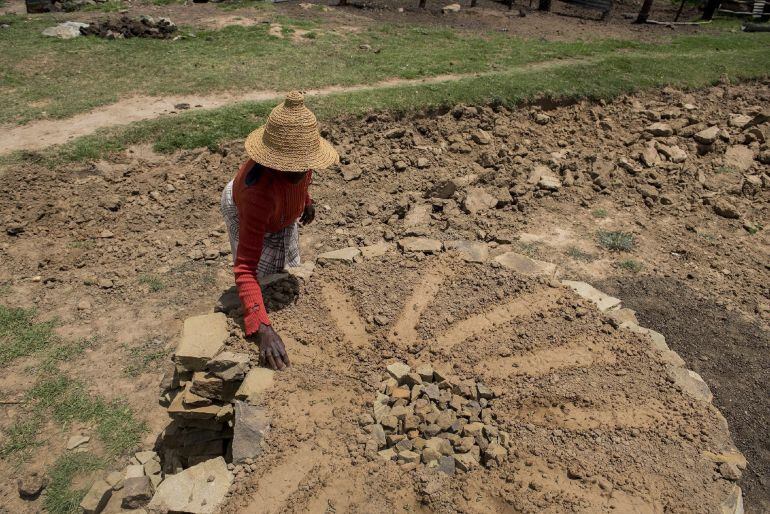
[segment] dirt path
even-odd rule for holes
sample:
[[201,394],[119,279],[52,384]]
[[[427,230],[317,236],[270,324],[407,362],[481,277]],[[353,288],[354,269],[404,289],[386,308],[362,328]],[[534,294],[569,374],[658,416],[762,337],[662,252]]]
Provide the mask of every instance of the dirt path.
[[[159,97],[147,96],[138,96],[124,99],[112,104],[97,108],[88,112],[63,119],[35,121],[21,126],[11,125],[0,126],[0,131],[4,134],[0,142],[0,154],[21,150],[37,150],[51,146],[65,143],[73,139],[91,134],[99,129],[117,126],[150,119],[178,112],[175,106],[181,104],[189,104],[191,110],[214,109],[241,102],[254,101],[264,101],[280,98],[284,93],[276,90],[262,90],[237,93],[220,93],[208,95],[179,95]],[[325,96],[334,94],[417,85],[442,83],[495,74],[499,72],[458,74],[449,74],[417,79],[390,79],[367,85],[339,86],[330,86],[306,91],[307,96]],[[564,59],[551,61],[532,63],[519,68],[523,70],[547,69],[574,64],[578,62],[590,62],[590,59]]]

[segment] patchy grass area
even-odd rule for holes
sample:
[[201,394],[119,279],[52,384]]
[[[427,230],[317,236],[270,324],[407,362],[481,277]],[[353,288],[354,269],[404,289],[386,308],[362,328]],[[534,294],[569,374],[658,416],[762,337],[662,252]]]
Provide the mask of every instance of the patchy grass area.
[[156,368],[160,362],[168,356],[169,352],[165,346],[165,341],[156,337],[133,347],[126,347],[127,358],[127,362],[122,371],[129,376],[137,376],[151,368]]
[[[59,368],[60,363],[73,361],[88,347],[94,344],[93,340],[66,341],[54,334],[55,322],[35,322],[33,311],[0,307],[0,331],[2,341],[3,357],[2,365],[6,365],[19,356],[32,356],[37,362],[27,369],[38,377],[34,385],[24,396],[19,407],[21,411],[14,417],[16,421],[3,429],[0,439],[0,458],[19,465],[27,459],[35,448],[42,447],[46,442],[40,437],[44,427],[50,424],[65,432],[74,422],[92,425],[105,451],[103,458],[113,459],[137,447],[146,428],[125,403],[116,400],[110,401],[88,391],[82,382]],[[63,491],[46,500],[55,502],[47,508],[52,512],[71,512],[66,506],[71,504],[70,500],[81,493]],[[66,469],[75,464],[64,461]],[[70,458],[69,454],[62,459]]]
[[[139,38],[114,40],[86,37],[64,40],[42,36],[40,32],[55,21],[47,15],[31,19],[8,15],[0,19],[11,26],[0,32],[0,70],[0,92],[5,100],[0,106],[0,123],[21,123],[40,118],[61,118],[118,100],[122,96],[137,94],[158,95],[305,88],[339,85],[365,84],[392,78],[412,79],[450,73],[492,72],[539,61],[585,57],[636,47],[634,42],[606,41],[568,43],[517,39],[493,32],[485,36],[467,35],[447,29],[384,26],[351,33],[335,32],[311,21],[277,17],[289,34],[295,27],[313,31],[299,49],[291,37],[279,38],[268,34],[269,26],[265,24],[247,27],[231,26],[218,30],[199,30],[181,29],[182,38],[176,41]],[[359,48],[363,43],[377,49],[377,53]]]
[[72,484],[75,478],[81,475],[95,471],[104,466],[104,462],[94,455],[87,453],[68,453],[59,458],[49,473],[50,482],[47,488],[44,503],[46,510],[52,514],[74,514],[80,511],[79,504],[87,490],[83,489],[72,490]]
[[151,292],[157,292],[161,291],[166,287],[164,283],[160,277],[153,275],[145,274],[139,276],[139,283],[146,285]]
[[[637,49],[620,53],[608,53],[587,63],[556,63],[536,69],[520,69],[442,83],[384,88],[309,98],[307,102],[321,119],[329,119],[345,114],[357,115],[373,110],[389,110],[403,113],[423,109],[447,107],[460,103],[497,103],[512,107],[538,98],[565,99],[610,99],[619,95],[647,88],[668,85],[685,88],[701,87],[717,82],[723,74],[736,79],[748,79],[767,76],[770,72],[770,52],[765,51],[770,38],[746,38],[744,34],[728,34],[723,36],[697,36],[682,38],[667,46],[637,45]],[[246,102],[214,110],[191,112],[104,130],[43,152],[17,153],[5,158],[5,162],[17,162],[28,159],[56,163],[100,158],[114,151],[120,151],[132,144],[153,143],[156,150],[164,152],[201,147],[215,148],[222,142],[243,137],[265,118],[276,102]]]
[[642,267],[641,263],[635,260],[629,259],[618,262],[618,266],[622,269],[636,273],[641,271]]
[[597,234],[597,238],[599,245],[608,250],[618,252],[629,252],[633,250],[635,246],[635,239],[632,234],[620,231],[601,231]]
[[18,357],[27,356],[46,348],[50,346],[58,339],[53,330],[55,322],[32,323],[35,315],[34,310],[15,308],[10,308],[0,305],[0,366],[5,366]]

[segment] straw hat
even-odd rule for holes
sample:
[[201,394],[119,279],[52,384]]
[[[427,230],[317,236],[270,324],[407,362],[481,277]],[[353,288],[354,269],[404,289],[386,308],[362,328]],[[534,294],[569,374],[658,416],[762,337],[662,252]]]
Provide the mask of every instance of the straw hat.
[[339,155],[329,142],[320,137],[316,117],[304,104],[304,96],[298,91],[292,91],[287,96],[284,102],[275,107],[269,116],[266,124],[250,133],[245,142],[245,147],[248,154],[255,162],[276,170],[290,172],[302,172],[312,169],[323,169],[339,162]]

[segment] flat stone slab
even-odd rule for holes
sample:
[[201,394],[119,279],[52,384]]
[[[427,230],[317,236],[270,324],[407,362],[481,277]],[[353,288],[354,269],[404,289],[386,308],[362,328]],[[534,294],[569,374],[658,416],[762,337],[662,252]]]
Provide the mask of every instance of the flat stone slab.
[[407,252],[436,253],[440,253],[443,247],[442,242],[434,239],[415,237],[407,237],[398,241],[398,245],[401,250]]
[[250,405],[245,402],[236,400],[234,404],[234,428],[232,444],[232,458],[234,463],[240,463],[249,458],[257,457],[261,452],[261,443],[265,435],[269,428],[269,420],[262,408]]
[[173,417],[179,417],[191,419],[208,419],[215,418],[222,406],[221,404],[213,403],[209,405],[193,407],[189,407],[184,404],[184,397],[190,386],[188,385],[187,389],[183,392],[180,391],[169,406],[166,412]]
[[176,362],[186,369],[193,371],[199,371],[204,369],[207,362],[213,358],[222,348],[229,334],[226,315],[220,312],[191,317],[185,320],[181,340],[176,350],[175,357]]
[[361,248],[361,254],[364,259],[370,259],[374,258],[379,257],[387,253],[391,249],[391,245],[384,243],[373,244],[375,245],[366,246]]
[[83,514],[99,514],[104,508],[110,499],[113,490],[110,484],[103,480],[96,480],[84,497],[80,504]]
[[485,243],[462,240],[455,241],[447,241],[443,243],[447,251],[456,251],[465,262],[470,262],[481,263],[486,262],[489,258],[489,248]]
[[302,262],[299,266],[286,268],[286,272],[290,275],[298,278],[305,282],[308,282],[312,276],[315,270],[315,264],[311,261],[305,261],[307,262]]
[[515,252],[507,252],[497,256],[494,260],[505,267],[526,275],[543,276],[552,276],[556,270],[556,265],[548,262],[536,260]]
[[620,305],[622,300],[612,297],[598,290],[589,284],[588,283],[576,281],[565,280],[561,283],[571,288],[580,296],[591,301],[603,312]]
[[361,250],[356,247],[349,247],[324,253],[318,256],[318,261],[330,261],[353,262],[355,258],[361,255]]
[[193,514],[209,514],[215,512],[223,501],[233,481],[233,475],[227,468],[224,458],[218,457],[203,462],[176,474],[170,475],[160,484],[148,506],[149,511],[172,512],[185,512]]
[[264,392],[272,387],[275,371],[261,367],[255,367],[250,370],[240,387],[236,393],[235,398],[246,401],[250,403],[255,403]]
[[709,387],[698,373],[681,367],[669,366],[668,369],[669,376],[673,379],[675,384],[685,393],[698,400],[709,403],[713,400],[713,395]]

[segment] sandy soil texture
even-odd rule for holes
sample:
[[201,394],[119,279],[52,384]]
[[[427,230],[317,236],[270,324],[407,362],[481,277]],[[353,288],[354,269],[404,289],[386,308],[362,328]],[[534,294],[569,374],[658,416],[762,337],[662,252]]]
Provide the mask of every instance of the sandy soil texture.
[[[717,409],[687,397],[667,379],[662,361],[637,336],[622,330],[569,290],[493,264],[495,256],[511,251],[558,264],[560,277],[600,283],[638,310],[642,323],[663,332],[692,368],[709,380],[739,449],[750,458],[742,480],[748,513],[767,511],[768,461],[762,447],[767,391],[765,359],[770,308],[767,225],[770,181],[767,162],[768,119],[761,114],[770,96],[770,83],[724,84],[688,93],[668,89],[601,105],[589,103],[516,109],[460,106],[448,112],[400,120],[383,113],[327,124],[323,130],[343,155],[341,168],[318,174],[311,191],[318,205],[318,221],[302,230],[303,258],[309,260],[326,251],[349,246],[388,245],[383,256],[320,266],[290,302],[274,302],[273,322],[286,341],[295,366],[281,375],[266,404],[273,421],[264,458],[236,483],[225,512],[337,511],[594,512],[708,512],[732,489],[708,454],[728,451],[730,442]],[[185,316],[208,311],[232,284],[226,234],[218,209],[220,190],[245,157],[239,141],[214,154],[205,150],[161,156],[141,147],[107,161],[49,169],[34,165],[0,169],[0,280],[6,287],[5,304],[37,307],[45,317],[59,316],[65,336],[101,335],[103,342],[70,369],[104,396],[126,398],[151,423],[146,445],[167,421],[156,401],[158,372],[150,368],[137,379],[119,376],[127,356],[120,345],[132,346],[159,335],[173,342]],[[359,416],[370,410],[386,364],[395,360],[444,366],[456,379],[479,378],[503,392],[495,404],[496,424],[512,435],[511,457],[502,467],[446,477],[367,458]],[[432,255],[400,253],[396,243],[407,236],[482,243],[490,254],[486,263],[465,263],[452,250]],[[22,362],[4,373],[3,386],[9,396],[18,396],[31,385]],[[23,468],[44,470],[67,439],[52,426],[47,449]],[[17,512],[35,512],[36,503],[21,503],[6,479],[0,493]],[[624,247],[612,252],[599,242],[622,231]],[[19,406],[5,406],[3,427],[24,413]],[[155,276],[164,287],[152,289],[140,276]],[[17,472],[4,461],[0,473],[9,478]]]

